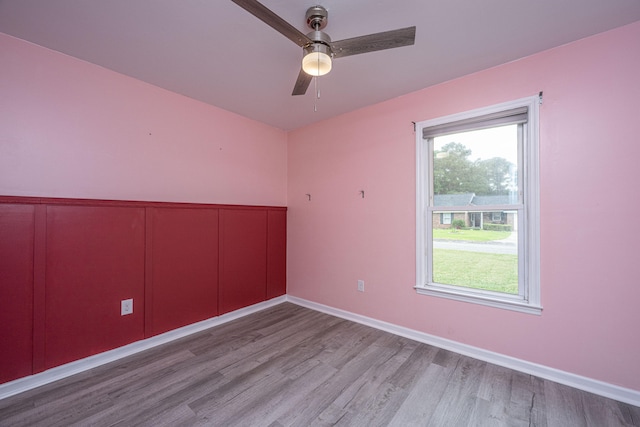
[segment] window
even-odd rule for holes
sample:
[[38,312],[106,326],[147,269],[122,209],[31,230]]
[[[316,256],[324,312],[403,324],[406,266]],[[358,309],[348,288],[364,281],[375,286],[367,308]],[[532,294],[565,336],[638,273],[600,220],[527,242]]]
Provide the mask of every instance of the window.
[[452,218],[453,214],[451,213],[441,213],[441,224],[446,225],[448,225],[452,223]]
[[[417,180],[416,191],[416,289],[418,293],[537,314],[541,312],[539,274],[538,108],[540,99],[536,96],[418,123],[416,127]],[[443,224],[452,224],[453,219],[456,227],[442,227]]]

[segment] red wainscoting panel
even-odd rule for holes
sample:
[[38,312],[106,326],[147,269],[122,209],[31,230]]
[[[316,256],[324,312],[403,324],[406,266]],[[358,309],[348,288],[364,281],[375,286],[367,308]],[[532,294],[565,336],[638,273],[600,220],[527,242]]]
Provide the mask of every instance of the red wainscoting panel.
[[286,214],[286,210],[268,210],[267,239],[267,299],[269,299],[286,294],[286,225],[287,221]]
[[219,288],[219,313],[223,314],[244,307],[266,300],[267,240],[267,210],[261,210],[221,209],[220,214],[220,265]]
[[[144,338],[144,279],[145,209],[136,207],[96,206],[47,206],[46,261],[45,366],[49,368],[124,345]],[[133,314],[121,316],[120,311],[121,300],[134,298]]]
[[216,316],[218,312],[218,209],[162,208],[148,208],[146,220],[152,223],[148,231],[147,242],[150,247],[147,252],[147,279],[147,298],[146,329],[147,337]]
[[[6,382],[137,341],[141,339],[264,301],[286,293],[286,208],[247,206],[0,196],[0,383]],[[121,300],[134,299],[134,314],[120,316]]]
[[21,205],[5,204],[0,206],[0,383],[16,379],[33,373],[33,271],[34,241],[34,218],[35,208],[31,205]]

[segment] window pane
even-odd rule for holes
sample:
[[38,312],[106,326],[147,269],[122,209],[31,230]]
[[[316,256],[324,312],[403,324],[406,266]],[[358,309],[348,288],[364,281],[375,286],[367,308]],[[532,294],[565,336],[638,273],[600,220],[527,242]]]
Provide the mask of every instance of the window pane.
[[518,125],[509,125],[500,127],[471,131],[436,137],[433,140],[433,206],[500,205],[518,203]]
[[432,234],[433,262],[432,281],[437,283],[518,295],[518,249],[517,212],[508,211],[502,215],[508,223],[494,229],[484,229],[462,226],[460,220],[470,224],[472,220],[477,221],[483,219],[487,223],[491,223],[492,212],[451,213],[453,219],[451,226],[439,222],[440,214],[434,212]]

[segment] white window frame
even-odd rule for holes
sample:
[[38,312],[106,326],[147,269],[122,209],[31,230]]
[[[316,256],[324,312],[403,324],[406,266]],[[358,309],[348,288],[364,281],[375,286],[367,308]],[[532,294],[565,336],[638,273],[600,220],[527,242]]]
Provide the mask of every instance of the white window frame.
[[[418,294],[445,298],[533,314],[541,314],[540,283],[539,156],[539,97],[538,95],[416,123],[416,283],[415,288]],[[423,129],[435,126],[488,115],[527,106],[527,123],[524,127],[523,144],[518,169],[520,188],[523,193],[521,211],[518,218],[519,291],[517,295],[440,284],[431,282],[432,240],[432,221],[430,217],[434,207],[430,206],[431,178],[432,165],[428,143],[423,137]]]

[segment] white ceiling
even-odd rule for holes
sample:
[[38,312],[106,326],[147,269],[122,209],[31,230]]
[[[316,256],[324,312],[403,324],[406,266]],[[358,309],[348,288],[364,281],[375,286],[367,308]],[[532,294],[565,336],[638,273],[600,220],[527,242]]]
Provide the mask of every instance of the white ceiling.
[[[416,25],[416,45],[337,59],[330,74],[317,80],[322,97],[316,101],[313,81],[306,95],[293,97],[291,93],[300,68],[301,48],[229,0],[0,0],[0,32],[67,54],[285,130],[289,130],[487,68],[620,26],[640,20],[640,0],[318,0],[329,12],[329,22],[324,31],[336,40]],[[306,34],[305,10],[317,0],[262,0],[263,4]]]

